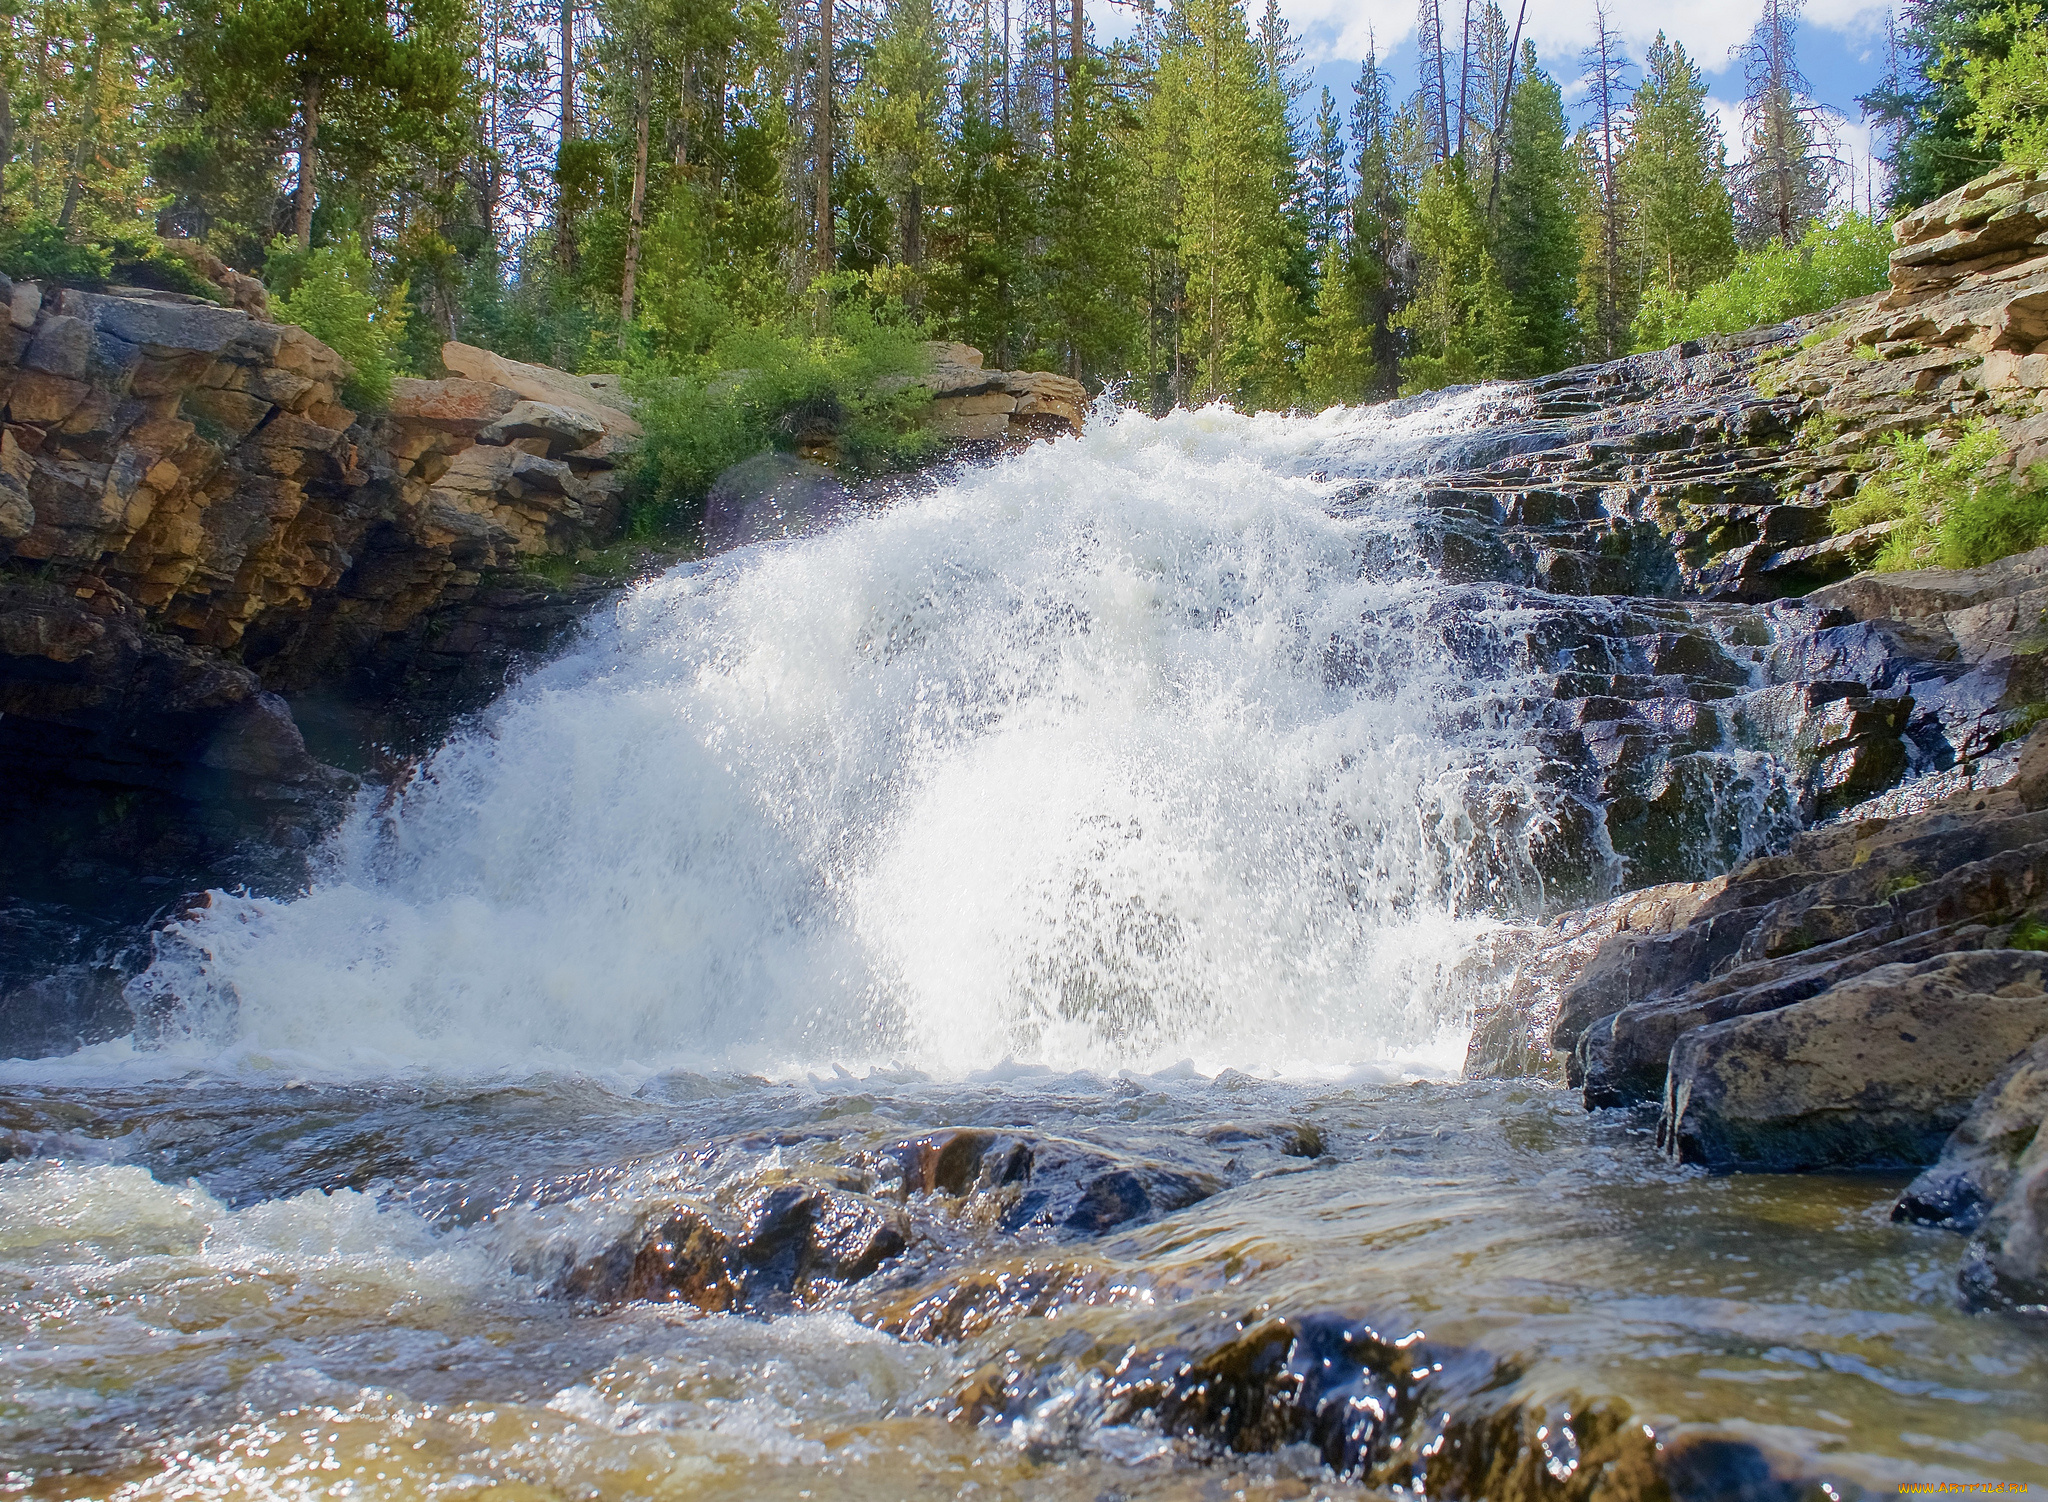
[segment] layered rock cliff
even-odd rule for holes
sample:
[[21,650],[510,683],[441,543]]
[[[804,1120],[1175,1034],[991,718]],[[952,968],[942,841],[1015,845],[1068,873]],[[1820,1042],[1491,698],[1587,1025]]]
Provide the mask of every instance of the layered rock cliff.
[[[1975,570],[1848,575],[1880,549],[1892,522],[1837,535],[1830,510],[1882,470],[1885,437],[1996,425],[2001,465],[2021,474],[2048,456],[2048,180],[2016,167],[1983,178],[1900,221],[1890,292],[1790,325],[1537,382],[1537,408],[1593,417],[1606,390],[1635,406],[1613,446],[1532,445],[1452,482],[1466,499],[1446,508],[1446,553],[1550,588],[1772,603],[1631,610],[1664,622],[1633,631],[1635,676],[1554,672],[1539,741],[1559,780],[1599,811],[1627,884],[1664,881],[1505,939],[1506,992],[1480,1015],[1467,1072],[1565,1076],[1591,1107],[1643,1109],[1672,1157],[1722,1170],[1932,1166],[1902,1199],[1897,1214],[1974,1233],[1958,1285],[1969,1302],[2023,1309],[2048,1301],[2048,1171],[2039,1055],[2048,1027],[2048,731],[2031,732],[2048,714],[2048,547]],[[1801,773],[1795,815],[1756,849],[1725,851],[1732,874],[1694,881],[1663,845],[1630,844],[1631,808],[1679,814],[1714,798],[1706,772],[1745,746],[1769,743]],[[1529,481],[1541,476],[1562,499],[1531,529]]]
[[[138,289],[99,293],[0,281],[7,319],[0,343],[0,665],[0,816],[10,832],[0,859],[0,992],[10,971],[47,986],[51,953],[78,951],[57,911],[130,921],[193,886],[284,879],[354,780],[311,755],[285,695],[320,690],[302,714],[350,697],[373,706],[399,681],[471,678],[480,697],[519,646],[540,647],[573,616],[520,565],[613,536],[620,517],[619,457],[638,429],[599,386],[451,346],[450,357],[492,378],[399,382],[389,411],[366,416],[342,404],[343,362],[304,330],[267,321],[257,298],[246,311]],[[105,949],[93,922],[84,922],[85,948]]]

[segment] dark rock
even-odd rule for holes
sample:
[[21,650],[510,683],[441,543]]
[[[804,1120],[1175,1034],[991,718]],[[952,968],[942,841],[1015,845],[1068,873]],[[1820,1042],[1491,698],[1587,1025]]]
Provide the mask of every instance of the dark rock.
[[[1227,1186],[1218,1175],[1110,1152],[1088,1143],[1050,1136],[963,1131],[912,1139],[889,1150],[904,1192],[989,1196],[999,1224],[1007,1231],[1041,1228],[1068,1235],[1091,1236],[1156,1217],[1204,1199]],[[1259,1140],[1281,1154],[1298,1156],[1305,1140],[1297,1128]]]
[[76,317],[60,316],[44,320],[36,330],[22,361],[26,367],[62,377],[80,378],[85,375],[92,350],[92,330],[85,321]]
[[1944,1144],[1939,1161],[1916,1177],[1894,1206],[1891,1218],[1968,1230],[1975,1228],[2012,1183],[2017,1164],[2034,1141],[2048,1112],[2048,1038],[2043,1038],[2011,1060],[1973,1102],[1967,1115]]
[[1973,1099],[2015,1053],[2048,1032],[2048,994],[2040,983],[2048,961],[2033,952],[1990,950],[1942,956],[1916,965],[1891,965],[1845,980],[1812,999],[1760,1014],[1709,1024],[1683,1034],[1672,1048],[1659,1141],[1677,1160],[1719,1168],[1799,1169],[1925,1163],[1966,1114]]
[[1957,1279],[1965,1301],[1974,1308],[2018,1309],[2037,1316],[2048,1315],[2048,1133],[2037,1132],[2033,1141],[2013,1166],[2011,1178],[1972,1239]]
[[853,511],[852,497],[831,471],[821,464],[782,453],[764,453],[729,467],[714,480],[707,497],[705,512],[705,548],[708,554],[775,538],[800,536],[838,521]]
[[561,1282],[563,1293],[599,1302],[642,1300],[690,1303],[708,1313],[737,1308],[759,1313],[817,1304],[847,1284],[870,1276],[908,1246],[906,1228],[899,1215],[858,1194],[806,1185],[785,1185],[753,1192],[739,1203],[736,1217],[723,1228],[702,1212],[683,1208],[571,1269]]

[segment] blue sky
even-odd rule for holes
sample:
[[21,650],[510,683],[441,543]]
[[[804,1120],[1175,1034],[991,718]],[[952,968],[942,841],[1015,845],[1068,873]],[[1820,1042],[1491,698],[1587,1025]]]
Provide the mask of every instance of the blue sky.
[[[1316,87],[1329,86],[1344,113],[1370,36],[1377,41],[1381,63],[1394,73],[1396,100],[1405,99],[1415,88],[1416,0],[1282,0],[1282,9],[1303,41],[1313,87],[1302,108],[1313,112]],[[1860,0],[1808,0],[1801,21],[1797,56],[1820,101],[1843,114],[1840,132],[1845,156],[1856,165],[1860,187],[1870,141],[1854,99],[1876,82],[1884,67],[1886,4]],[[1762,0],[1659,3],[1655,0],[1609,0],[1609,20],[1637,62],[1659,28],[1682,43],[1707,76],[1734,157],[1741,150],[1735,134],[1743,88],[1741,68],[1729,55],[1747,36],[1762,8]],[[1566,87],[1566,102],[1577,124],[1579,54],[1593,36],[1594,0],[1530,0],[1524,34],[1535,43],[1543,66]],[[1445,35],[1455,38],[1462,21],[1463,0],[1442,0]],[[1517,0],[1501,0],[1512,28]],[[1255,15],[1260,5],[1254,0],[1246,6]]]

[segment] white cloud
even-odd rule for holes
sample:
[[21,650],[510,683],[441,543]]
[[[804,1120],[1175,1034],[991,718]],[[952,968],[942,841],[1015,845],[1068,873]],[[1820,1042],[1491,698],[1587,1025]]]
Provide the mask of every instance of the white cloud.
[[1744,151],[1743,106],[1739,101],[1733,103],[1709,96],[1707,103],[1720,128],[1730,164],[1740,159]]
[[1868,123],[1850,120],[1838,120],[1835,124],[1844,172],[1836,187],[1835,200],[1846,206],[1868,211],[1872,202],[1882,205],[1887,196],[1889,176],[1887,168],[1876,157],[1881,145],[1875,138],[1874,130]]
[[[1728,65],[1728,52],[1748,36],[1762,10],[1762,0],[1683,0],[1679,3],[1645,4],[1637,0],[1609,0],[1609,21],[1637,61],[1659,29],[1681,44],[1706,71],[1718,73]],[[1416,31],[1417,5],[1411,0],[1283,0],[1282,9],[1308,43],[1310,61],[1363,58],[1369,35],[1376,40],[1382,58]],[[1531,0],[1523,31],[1560,76],[1572,71],[1579,53],[1593,41],[1594,0]],[[1803,15],[1807,24],[1867,41],[1880,37],[1890,0],[1811,0]],[[1440,0],[1446,33],[1455,36],[1462,22],[1464,0]],[[1515,0],[1502,0],[1513,25]]]

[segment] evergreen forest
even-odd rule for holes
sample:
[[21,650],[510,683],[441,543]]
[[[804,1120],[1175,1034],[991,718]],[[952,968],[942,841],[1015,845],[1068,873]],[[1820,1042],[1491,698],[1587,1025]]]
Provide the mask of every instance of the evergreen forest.
[[[1798,65],[1799,0],[1770,0],[1740,55],[1746,87],[1739,139],[1724,139],[1698,60],[1661,34],[1634,63],[1604,10],[1584,56],[1542,57],[1499,0],[1421,0],[1419,88],[1404,99],[1373,55],[1343,98],[1306,88],[1301,46],[1273,0],[1164,0],[1114,14],[1068,0],[20,0],[0,60],[0,270],[78,280],[180,279],[157,236],[191,239],[269,284],[280,314],[328,338],[358,369],[353,399],[373,402],[394,373],[434,374],[448,338],[575,370],[612,370],[697,414],[730,370],[852,388],[931,337],[971,343],[996,367],[1058,370],[1155,409],[1220,400],[1248,409],[1320,408],[1490,378],[1523,377],[1821,307],[1882,285],[1890,215],[2042,144],[2048,110],[2038,6],[2005,0],[1907,0],[1883,84],[1862,102],[1886,143],[1890,201],[1845,168],[1836,118],[1816,103]],[[669,456],[659,485],[680,496],[747,432]]]

